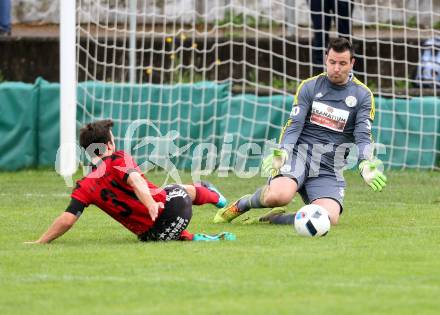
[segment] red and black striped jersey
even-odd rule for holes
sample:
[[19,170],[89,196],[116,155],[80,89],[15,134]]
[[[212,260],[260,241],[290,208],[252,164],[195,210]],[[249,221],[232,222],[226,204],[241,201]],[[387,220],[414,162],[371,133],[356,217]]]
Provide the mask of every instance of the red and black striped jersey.
[[[147,180],[136,163],[130,155],[122,151],[117,151],[110,156],[104,157],[97,165],[93,166],[91,173],[77,182],[77,184],[71,195],[72,199],[71,203],[67,210],[76,215],[80,215],[85,207],[91,204],[95,205],[101,209],[132,232],[138,235],[143,233],[150,229],[154,222],[152,221],[147,208],[139,201],[132,187],[127,182],[128,177],[131,172],[138,172],[144,177],[153,198],[157,202],[165,203],[166,197],[166,192]],[[159,215],[162,213],[163,209],[159,209]]]

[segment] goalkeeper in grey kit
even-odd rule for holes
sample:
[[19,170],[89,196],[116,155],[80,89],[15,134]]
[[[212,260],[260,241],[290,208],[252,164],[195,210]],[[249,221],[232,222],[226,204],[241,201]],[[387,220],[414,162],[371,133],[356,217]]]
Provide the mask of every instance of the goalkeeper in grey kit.
[[[281,207],[287,205],[298,191],[306,204],[316,204],[327,210],[332,224],[337,224],[343,209],[345,183],[342,173],[349,151],[354,147],[358,149],[359,170],[366,183],[375,191],[381,191],[386,184],[386,178],[381,169],[382,163],[373,154],[371,135],[371,126],[374,119],[375,108],[373,95],[367,86],[360,82],[352,73],[354,62],[352,43],[342,37],[331,41],[328,47],[325,61],[327,72],[305,80],[298,87],[290,117],[280,135],[280,147],[274,150],[272,154],[264,159],[262,167],[267,171],[272,171],[272,176],[268,184],[260,188],[252,195],[246,195],[230,205],[218,211],[214,219],[214,223],[229,222],[252,208],[266,208]],[[294,224],[295,214],[284,214],[284,209],[276,208],[267,214],[257,219],[261,222],[267,221],[276,224]]]

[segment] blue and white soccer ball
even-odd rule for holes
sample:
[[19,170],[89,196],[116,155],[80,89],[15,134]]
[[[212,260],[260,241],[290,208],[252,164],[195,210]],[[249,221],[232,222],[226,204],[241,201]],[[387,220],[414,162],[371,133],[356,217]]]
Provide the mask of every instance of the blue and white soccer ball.
[[314,204],[310,204],[303,207],[297,211],[295,218],[294,226],[297,233],[302,236],[312,237],[319,236],[325,236],[329,232],[330,228],[330,221],[328,213],[324,208],[318,205]]

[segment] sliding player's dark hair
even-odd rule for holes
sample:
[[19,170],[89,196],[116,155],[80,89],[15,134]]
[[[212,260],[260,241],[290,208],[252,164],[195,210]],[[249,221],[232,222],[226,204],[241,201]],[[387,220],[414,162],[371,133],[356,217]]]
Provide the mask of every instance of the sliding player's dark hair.
[[327,48],[326,52],[327,56],[329,52],[332,48],[335,52],[340,53],[344,52],[348,50],[350,53],[350,58],[351,60],[354,56],[354,50],[352,45],[350,41],[345,38],[340,37],[342,38],[337,38],[331,39]]
[[[79,140],[81,147],[87,150],[91,144],[96,144],[93,146],[93,153],[97,156],[103,155],[103,151],[98,149],[100,147],[104,147],[107,143],[111,141],[111,136],[110,131],[114,124],[112,120],[101,120],[95,122],[89,123],[80,129]],[[92,152],[87,152],[91,154]]]

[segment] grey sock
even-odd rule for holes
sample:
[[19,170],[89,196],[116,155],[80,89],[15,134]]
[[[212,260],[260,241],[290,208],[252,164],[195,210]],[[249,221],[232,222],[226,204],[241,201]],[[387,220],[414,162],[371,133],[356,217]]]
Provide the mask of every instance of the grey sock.
[[282,214],[271,216],[269,219],[270,223],[274,224],[287,225],[293,225],[295,221],[295,217],[296,213],[290,213],[288,214]]
[[267,188],[267,186],[262,186],[264,187],[259,188],[253,195],[244,197],[240,199],[237,205],[238,208],[240,212],[245,212],[251,209],[252,208],[265,208],[266,206],[261,203],[261,197],[264,192]]

